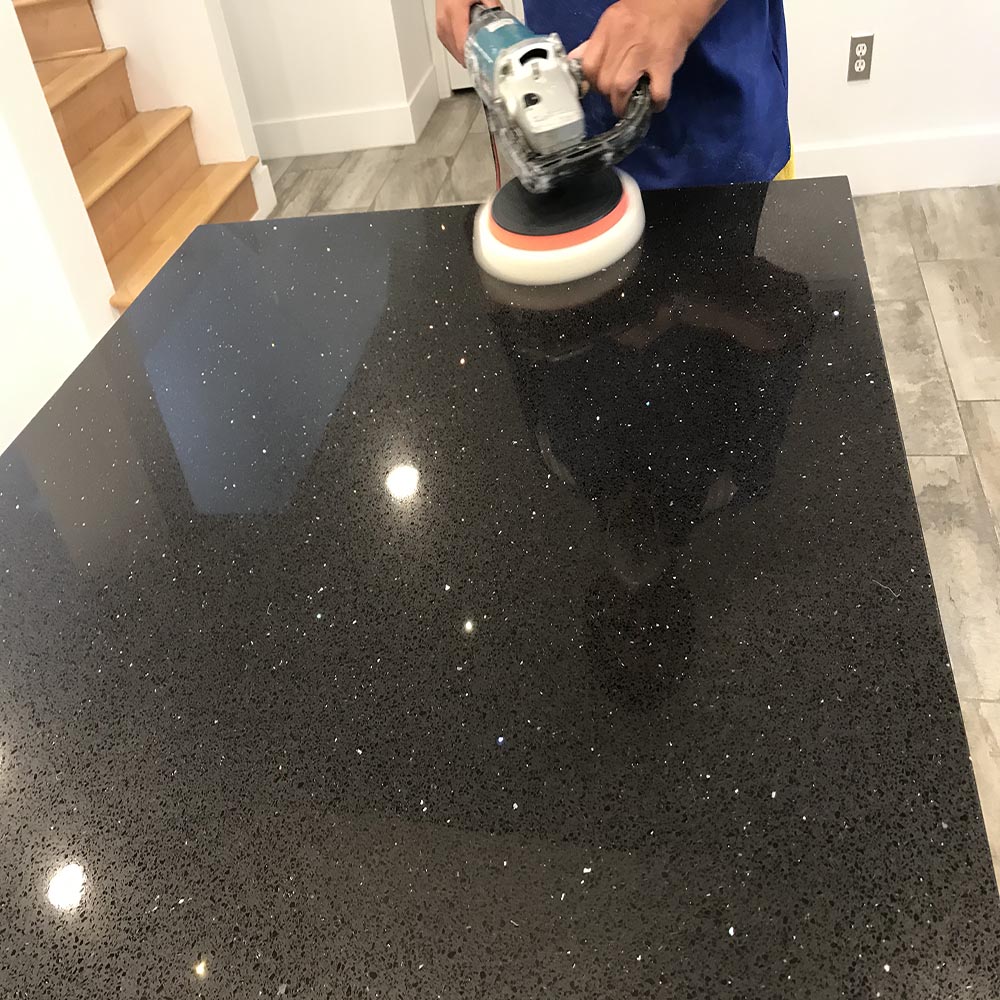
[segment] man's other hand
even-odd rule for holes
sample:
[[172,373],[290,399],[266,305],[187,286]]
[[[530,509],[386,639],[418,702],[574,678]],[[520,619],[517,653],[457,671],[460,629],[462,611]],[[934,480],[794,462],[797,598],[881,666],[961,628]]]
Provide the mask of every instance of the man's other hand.
[[707,22],[723,5],[724,0],[619,0],[607,9],[600,19],[590,39],[569,54],[581,60],[584,74],[590,83],[608,97],[616,114],[621,118],[625,114],[630,96],[643,74],[649,76],[651,97],[656,110],[663,110],[670,98],[673,76],[680,67],[691,43]]

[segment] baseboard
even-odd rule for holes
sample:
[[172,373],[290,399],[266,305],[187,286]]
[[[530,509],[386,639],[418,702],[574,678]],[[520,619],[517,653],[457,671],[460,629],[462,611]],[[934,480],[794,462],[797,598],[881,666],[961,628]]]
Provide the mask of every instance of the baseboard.
[[406,102],[390,106],[360,109],[344,112],[254,123],[254,130],[261,156],[265,160],[283,157],[411,144],[421,132],[438,102],[436,78],[431,65]]
[[439,93],[435,67],[431,65],[420,82],[408,98],[408,103],[410,108],[413,137],[410,141],[415,142],[420,136],[439,102]]
[[258,208],[251,221],[257,221],[263,219],[267,219],[277,204],[277,200],[270,174],[269,168],[264,164],[259,164],[254,169],[251,175],[251,179]]
[[855,195],[944,187],[976,186],[1000,183],[1000,126],[905,133],[869,137],[845,143],[830,144],[818,143],[795,144],[796,175],[803,178],[847,174]]

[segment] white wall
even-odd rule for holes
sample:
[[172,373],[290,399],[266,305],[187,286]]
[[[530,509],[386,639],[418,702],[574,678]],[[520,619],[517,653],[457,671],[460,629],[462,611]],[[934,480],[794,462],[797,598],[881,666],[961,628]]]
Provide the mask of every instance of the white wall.
[[4,226],[8,238],[0,242],[0,301],[4,310],[0,334],[0,451],[16,436],[112,324],[116,315],[108,303],[113,287],[38,80],[12,5],[0,2],[0,170],[0,185],[4,198]]
[[391,0],[396,39],[401,65],[405,93],[409,96],[416,93],[424,83],[426,77],[434,72],[428,35],[422,4],[417,0]]
[[[995,0],[835,0],[785,0],[790,56],[790,115],[800,177],[847,173],[856,193],[1000,182],[1000,4]],[[851,36],[875,33],[871,82],[846,83]]]
[[267,158],[409,143],[415,141],[438,101],[430,48],[421,8],[416,0],[253,0],[223,0],[222,4],[261,152]]
[[[169,2],[141,3],[131,0],[93,0],[94,11],[107,47],[124,46],[129,50],[127,68],[138,110],[148,110],[184,104],[193,108],[192,127],[200,159],[205,163],[242,160],[259,153],[239,71],[221,6],[221,0],[173,0]],[[257,217],[266,217],[276,202],[266,166],[257,166],[252,177],[258,204]]]

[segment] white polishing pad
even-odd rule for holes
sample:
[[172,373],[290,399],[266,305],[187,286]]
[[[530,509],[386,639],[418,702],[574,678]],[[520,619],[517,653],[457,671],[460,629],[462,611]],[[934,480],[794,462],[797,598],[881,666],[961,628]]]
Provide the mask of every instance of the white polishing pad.
[[521,237],[506,233],[512,242],[504,242],[505,234],[499,233],[491,222],[492,198],[479,209],[475,222],[473,244],[475,259],[483,270],[502,281],[520,285],[552,285],[575,281],[596,273],[620,260],[636,246],[644,230],[645,217],[640,190],[636,182],[624,172],[618,171],[623,189],[624,209],[612,214],[620,214],[609,228],[597,223],[580,232],[581,242],[549,249],[550,237]]

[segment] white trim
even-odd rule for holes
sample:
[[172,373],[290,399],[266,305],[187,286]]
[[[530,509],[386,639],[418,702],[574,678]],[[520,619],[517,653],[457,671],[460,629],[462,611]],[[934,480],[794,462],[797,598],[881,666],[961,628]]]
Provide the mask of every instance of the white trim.
[[931,188],[989,185],[1000,183],[1000,125],[870,136],[842,143],[808,143],[795,146],[796,176],[804,178],[847,174],[850,180],[853,193],[859,195]]
[[452,93],[448,67],[448,61],[451,57],[437,39],[435,0],[424,0],[425,17],[427,24],[436,82],[439,98],[444,99],[450,97]]
[[439,91],[434,67],[430,65],[411,95],[408,95],[408,104],[410,109],[413,137],[411,141],[415,142],[420,136],[437,106],[439,102]]
[[251,221],[255,221],[268,218],[276,206],[277,201],[270,175],[270,170],[268,166],[261,163],[256,166],[251,174],[251,181],[253,186],[258,208]]
[[267,159],[404,144],[412,141],[412,123],[408,105],[401,105],[268,121],[257,121],[254,126],[262,158]]
[[439,102],[433,66],[428,68],[424,76],[406,102],[379,108],[360,108],[356,110],[279,120],[256,122],[254,128],[262,159],[268,160],[282,157],[410,144],[414,143]]

